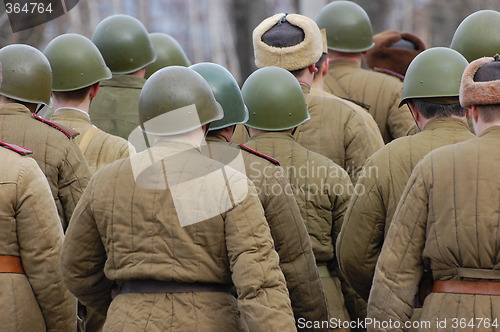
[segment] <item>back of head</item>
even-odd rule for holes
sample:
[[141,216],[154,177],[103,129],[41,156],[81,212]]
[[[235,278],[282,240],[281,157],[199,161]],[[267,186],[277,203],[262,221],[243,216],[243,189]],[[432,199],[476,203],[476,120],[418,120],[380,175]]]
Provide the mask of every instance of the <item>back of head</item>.
[[463,72],[468,64],[467,60],[459,53],[453,49],[442,47],[436,47],[428,49],[417,55],[410,64],[403,83],[402,100],[400,105],[404,104],[410,99],[423,99],[438,104],[451,104],[458,103],[458,98],[461,80]]
[[474,105],[495,105],[500,106],[500,56],[496,55],[495,57],[483,57],[472,62],[468,65],[463,74],[462,83],[460,89],[460,102],[463,107],[469,108]]
[[29,103],[49,105],[52,88],[52,72],[49,62],[42,52],[33,47],[22,44],[14,44],[3,47],[0,51],[0,63],[2,67],[2,81],[0,87],[0,95],[16,100]]
[[159,69],[170,66],[190,66],[191,64],[180,44],[175,39],[169,35],[164,33],[153,33],[149,34],[157,59],[146,67],[146,71],[145,78],[148,78]]
[[249,116],[246,126],[260,130],[271,131],[282,131],[294,128],[308,120],[310,118],[305,101],[304,95],[296,78],[289,72],[281,68],[275,67],[265,67],[258,70],[251,74],[244,83],[242,89],[242,93],[244,101],[248,108]]
[[362,7],[351,1],[334,1],[324,6],[321,10],[316,18],[316,22],[320,29],[325,29],[327,34],[328,44],[328,48],[335,51],[349,53],[354,53],[363,52],[371,49],[374,45],[372,38],[373,33],[370,19]]
[[409,33],[400,33],[394,30],[387,30],[373,36],[375,46],[364,55],[367,66],[372,69],[379,68],[385,68],[404,76],[406,73],[409,65],[414,58],[420,53],[426,49],[424,42],[416,35]]
[[53,77],[53,91],[72,91],[84,88],[103,80],[111,78],[112,74],[99,51],[92,41],[85,37],[77,34],[64,34],[53,39],[47,46],[43,52],[51,64]]
[[215,63],[199,63],[188,67],[200,74],[208,83],[214,95],[216,100],[222,107],[225,116],[222,119],[212,122],[209,129],[211,131],[222,129],[232,125],[245,123],[248,119],[248,111],[243,101],[240,89],[235,79],[227,69]]
[[272,16],[266,19],[257,26],[253,32],[253,43],[256,66],[260,68],[268,66],[276,66],[291,71],[302,69],[314,64],[320,57],[322,53],[322,38],[320,30],[314,21],[309,18],[302,15],[294,14],[285,14],[281,13]]
[[492,10],[480,10],[470,15],[463,20],[455,32],[450,47],[461,53],[469,62],[484,57],[491,57],[500,52],[500,12]]
[[148,79],[141,91],[139,102],[139,121],[143,130],[148,134],[162,136],[174,135],[186,133],[223,117],[222,107],[217,103],[209,85],[201,75],[188,68],[180,66],[170,66],[159,70]]
[[157,59],[150,38],[146,29],[140,21],[133,17],[119,14],[108,17],[99,23],[96,28],[92,37],[92,40],[99,50],[104,58],[107,65],[111,70],[113,74],[129,74],[145,67]]

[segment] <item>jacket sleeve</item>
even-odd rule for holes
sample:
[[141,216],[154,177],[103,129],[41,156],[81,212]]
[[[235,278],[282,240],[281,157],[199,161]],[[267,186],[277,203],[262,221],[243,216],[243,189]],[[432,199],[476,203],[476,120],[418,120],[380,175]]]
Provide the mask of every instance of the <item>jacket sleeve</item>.
[[68,147],[66,156],[59,170],[58,193],[59,200],[63,210],[63,229],[66,230],[74,210],[81,196],[91,177],[91,175],[88,164],[85,158],[73,139],[71,140]]
[[368,317],[382,321],[394,320],[402,322],[401,326],[412,318],[414,298],[417,293],[419,282],[423,273],[422,254],[425,242],[427,217],[428,213],[428,193],[423,178],[421,162],[414,170],[408,182],[395,214],[389,230],[376,267],[375,275],[368,305]]
[[232,273],[232,278],[237,290],[239,308],[251,331],[296,331],[295,323],[285,280],[279,266],[279,258],[275,250],[268,226],[266,222],[261,204],[257,196],[253,183],[247,180],[249,191],[247,196],[242,202],[226,213],[225,220],[226,245]]
[[378,147],[371,141],[369,136],[367,133],[369,130],[366,124],[360,115],[353,113],[346,124],[345,151],[345,163],[344,168],[349,174],[353,184],[356,184],[360,171],[368,158],[377,151]]
[[271,176],[264,176],[262,188],[267,188],[268,194],[264,199],[263,205],[277,253],[280,259],[280,266],[285,278],[296,320],[302,319],[306,321],[328,321],[328,312],[322,286],[308,233],[301,215],[291,187],[282,168],[278,166]]
[[64,281],[67,287],[79,300],[83,304],[91,308],[104,317],[111,302],[111,289],[113,285],[113,281],[107,279],[104,273],[104,266],[107,258],[103,242],[97,227],[92,206],[93,185],[98,177],[94,177],[85,191],[76,207],[65,237],[61,262],[61,267],[63,274]]
[[342,273],[349,283],[361,297],[367,301],[371,287],[376,264],[381,250],[384,238],[385,211],[385,207],[379,187],[380,178],[378,172],[383,172],[383,167],[377,166],[377,172],[369,172],[373,164],[370,158],[365,165],[365,173],[358,179],[357,188],[359,192],[352,196],[337,243],[337,256]]
[[19,176],[17,195],[16,218],[17,232],[21,258],[26,275],[32,288],[45,320],[47,331],[76,331],[76,300],[67,290],[63,282],[59,263],[63,238],[63,234],[61,226],[49,186],[44,175],[34,160],[30,158],[23,158],[23,164]]

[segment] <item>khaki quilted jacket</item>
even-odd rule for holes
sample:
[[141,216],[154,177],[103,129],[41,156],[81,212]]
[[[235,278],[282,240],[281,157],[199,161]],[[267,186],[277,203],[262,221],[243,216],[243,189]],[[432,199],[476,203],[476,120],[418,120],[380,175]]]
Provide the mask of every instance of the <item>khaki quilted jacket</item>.
[[116,160],[128,157],[131,153],[135,153],[134,147],[123,138],[106,133],[91,124],[89,116],[82,111],[75,109],[67,108],[57,109],[51,118],[51,121],[73,128],[81,134],[74,139],[79,146],[87,161],[92,175],[98,170]]
[[84,190],[91,176],[88,165],[83,155],[72,137],[46,123],[37,120],[27,108],[20,104],[12,104],[0,105],[0,140],[14,144],[20,145],[33,150],[32,158],[35,159],[48,180],[54,200],[56,204],[64,230],[66,229],[74,209]]
[[0,147],[0,206],[0,228],[0,255],[20,257],[25,274],[7,273],[0,273],[0,299],[2,306],[0,317],[2,331],[59,332],[73,332],[76,328],[76,300],[67,290],[63,282],[59,263],[63,237],[62,229],[46,178],[34,160]]
[[397,78],[381,73],[363,69],[353,62],[340,60],[331,62],[329,66],[329,71],[327,75],[324,79],[324,90],[342,98],[350,98],[364,103],[370,106],[369,112],[373,117],[378,125],[385,142],[387,143],[396,138],[404,136],[409,128],[415,123],[410,111],[406,105],[398,107],[401,100],[402,86],[402,82]]
[[358,188],[363,188],[363,192],[352,197],[337,243],[337,249],[340,267],[349,282],[363,298],[368,299],[376,263],[396,208],[411,173],[416,164],[429,152],[443,146],[460,142],[473,138],[465,122],[454,118],[437,118],[428,122],[423,131],[415,135],[401,138],[393,141],[377,152],[367,162],[366,171],[358,182]]
[[[104,330],[142,331],[147,327],[148,331],[238,331],[242,329],[242,318],[251,331],[295,331],[295,324],[284,277],[279,267],[279,261],[262,208],[253,184],[238,172],[202,155],[198,149],[184,143],[170,142],[167,146],[159,145],[128,158],[116,161],[95,174],[78,205],[67,233],[63,248],[62,267],[66,284],[82,303],[107,317]],[[238,297],[222,292],[166,293],[148,294],[140,293],[120,294],[111,301],[111,289],[114,284],[137,279],[152,279],[185,283],[213,283],[229,285],[234,283]]]
[[342,223],[352,185],[346,172],[340,167],[327,158],[321,155],[308,150],[298,144],[290,134],[279,132],[268,132],[254,136],[247,142],[247,146],[261,153],[271,156],[279,161],[287,174],[309,234],[316,259],[318,265],[330,265],[331,277],[335,282],[335,286],[327,291],[324,284],[330,316],[343,320],[348,319],[348,315],[344,305],[344,301],[337,275],[334,245]]
[[[368,308],[369,317],[380,320],[406,322],[413,315],[413,302],[424,266],[430,267],[434,280],[500,281],[500,249],[498,245],[498,231],[500,191],[500,153],[500,126],[488,128],[480,137],[460,143],[443,147],[429,153],[414,169],[396,211],[377,265]],[[448,321],[447,329],[451,331],[453,319],[470,322],[472,318],[488,319],[491,323],[500,316],[500,296],[443,293],[431,293],[424,302],[420,319],[431,322],[431,327],[422,330],[437,331],[436,318]],[[467,325],[470,330],[499,331],[498,327],[486,327],[473,320],[474,329]],[[458,325],[454,330],[465,330]]]

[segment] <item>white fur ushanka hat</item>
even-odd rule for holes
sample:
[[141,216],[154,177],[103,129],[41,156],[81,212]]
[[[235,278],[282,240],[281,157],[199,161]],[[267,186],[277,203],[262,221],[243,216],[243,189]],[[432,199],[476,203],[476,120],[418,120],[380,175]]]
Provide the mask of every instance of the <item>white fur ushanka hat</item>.
[[[323,47],[323,42],[320,30],[315,21],[305,16],[297,14],[287,14],[281,13],[272,16],[261,22],[253,31],[253,42],[255,59],[255,63],[258,68],[270,66],[276,66],[291,71],[301,69],[316,63],[322,55]],[[263,35],[269,30],[285,21],[303,30],[304,34],[304,39],[299,43],[295,45],[287,47],[277,47],[266,44],[262,39]]]

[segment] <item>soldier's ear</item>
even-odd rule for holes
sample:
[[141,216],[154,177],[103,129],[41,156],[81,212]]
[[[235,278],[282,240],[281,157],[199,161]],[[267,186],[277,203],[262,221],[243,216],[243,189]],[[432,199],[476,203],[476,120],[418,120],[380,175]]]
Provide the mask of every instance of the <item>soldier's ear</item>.
[[472,105],[467,111],[468,116],[472,116],[472,118],[476,124],[478,121],[478,116],[479,114],[478,109],[476,105]]
[[93,84],[90,89],[90,99],[92,100],[97,94],[100,89],[100,83],[98,82],[94,84]]
[[415,106],[412,100],[409,100],[407,103],[408,107],[410,110],[415,121],[417,123],[420,118],[420,113],[418,109]]

